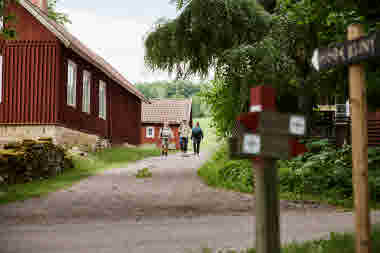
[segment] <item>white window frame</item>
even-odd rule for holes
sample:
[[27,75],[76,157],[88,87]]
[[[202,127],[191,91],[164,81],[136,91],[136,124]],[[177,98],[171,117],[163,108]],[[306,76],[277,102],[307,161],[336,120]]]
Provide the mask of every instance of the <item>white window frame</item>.
[[91,102],[91,73],[88,71],[84,70],[83,73],[83,86],[82,105],[82,111],[86,113],[90,114],[91,110],[90,104]]
[[103,80],[99,80],[99,117],[105,120],[106,120],[106,116],[107,114],[106,112],[107,108],[106,91],[106,84]]
[[[146,137],[149,138],[154,138],[155,134],[155,128],[153,127],[146,127]],[[152,134],[149,134],[149,130],[152,130]]]
[[[71,60],[68,60],[67,77],[67,105],[71,106],[76,107],[76,92],[77,74],[77,67],[76,63]],[[71,71],[72,69],[72,73]]]
[[4,17],[0,17],[0,30],[4,30],[5,26],[4,28]]
[[0,105],[3,101],[3,57],[4,56],[0,55]]

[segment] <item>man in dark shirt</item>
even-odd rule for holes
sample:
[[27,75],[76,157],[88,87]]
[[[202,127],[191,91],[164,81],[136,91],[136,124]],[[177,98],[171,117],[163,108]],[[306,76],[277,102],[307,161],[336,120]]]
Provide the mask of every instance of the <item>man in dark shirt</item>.
[[197,122],[195,127],[192,129],[192,133],[191,137],[193,144],[194,151],[194,155],[198,155],[199,157],[200,148],[200,144],[202,140],[204,137],[202,129],[200,127],[199,122]]

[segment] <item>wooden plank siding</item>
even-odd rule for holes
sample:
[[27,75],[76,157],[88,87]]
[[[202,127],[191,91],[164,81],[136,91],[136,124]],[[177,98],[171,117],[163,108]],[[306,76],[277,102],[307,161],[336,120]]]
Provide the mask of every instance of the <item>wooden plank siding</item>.
[[53,91],[56,87],[58,81],[53,73],[53,69],[56,64],[56,52],[58,45],[56,42],[18,42],[8,43],[3,49],[3,101],[0,105],[0,124],[55,124],[57,120],[54,110],[56,101],[56,95]]
[[[18,3],[8,5],[8,11],[16,15],[17,19],[11,24],[17,31],[17,40],[5,41],[0,39],[0,50],[3,57],[3,69],[2,101],[0,105],[0,125],[57,125],[87,133],[105,137],[111,139],[112,143],[119,144],[126,142],[136,145],[140,143],[141,107],[141,99],[109,78],[99,69],[69,48],[65,47],[61,41],[37,19]],[[70,58],[77,64],[76,107],[67,106],[67,62]],[[91,74],[90,114],[82,112],[83,85],[82,70],[88,70]],[[99,80],[103,80],[106,84],[107,105],[106,120],[99,118]]]
[[[112,144],[121,144],[125,142],[136,145],[140,144],[141,103],[137,97],[106,76],[105,74],[71,50],[62,46],[64,63],[62,64],[60,92],[61,96],[60,106],[59,123],[69,128],[92,134],[96,134],[111,140]],[[67,106],[67,65],[69,59],[76,63],[77,67],[76,100],[76,107]],[[82,111],[83,88],[83,71],[85,70],[91,73],[91,84],[90,112],[89,114]],[[107,111],[106,120],[99,117],[99,83],[100,79],[106,83],[106,107]]]

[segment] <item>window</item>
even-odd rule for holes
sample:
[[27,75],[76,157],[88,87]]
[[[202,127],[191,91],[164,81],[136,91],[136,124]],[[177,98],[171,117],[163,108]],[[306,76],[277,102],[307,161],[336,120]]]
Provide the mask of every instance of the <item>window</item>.
[[73,62],[69,60],[68,63],[68,70],[67,89],[67,104],[71,106],[76,107],[76,82],[77,76],[76,78],[77,70],[77,65]]
[[90,87],[91,81],[91,76],[90,72],[86,71],[83,71],[83,86],[82,111],[88,113],[90,113],[90,105],[91,89],[91,85]]
[[154,138],[154,127],[147,127],[146,130],[146,137],[149,138]]
[[2,99],[3,93],[2,94],[3,87],[3,83],[2,74],[3,70],[2,72],[3,66],[3,58],[1,54],[0,56],[0,103],[2,103]]
[[103,119],[106,119],[106,84],[105,82],[100,80],[99,83],[99,117]]

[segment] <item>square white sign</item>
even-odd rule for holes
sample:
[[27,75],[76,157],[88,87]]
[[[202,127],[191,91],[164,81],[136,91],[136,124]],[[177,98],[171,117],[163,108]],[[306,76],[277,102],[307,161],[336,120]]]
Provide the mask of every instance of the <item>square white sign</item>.
[[305,135],[306,129],[306,121],[305,117],[301,116],[291,115],[290,117],[289,126],[289,130],[290,134],[295,135]]
[[251,134],[246,134],[244,135],[243,144],[243,153],[248,154],[259,154],[261,150],[261,139],[259,135]]

